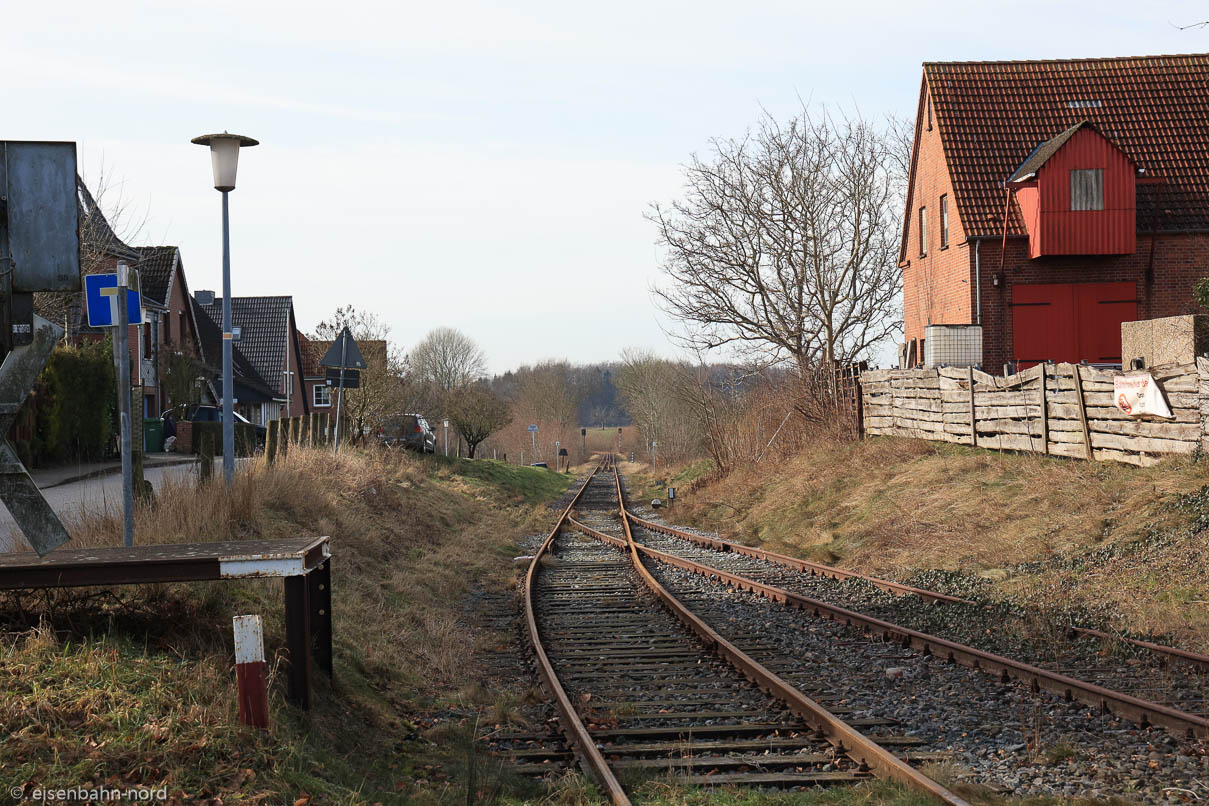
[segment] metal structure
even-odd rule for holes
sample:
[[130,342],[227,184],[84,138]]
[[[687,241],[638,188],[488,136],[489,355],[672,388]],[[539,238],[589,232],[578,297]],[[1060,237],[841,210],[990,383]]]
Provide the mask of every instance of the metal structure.
[[65,549],[43,558],[34,558],[28,553],[0,554],[0,590],[223,580],[275,577],[284,577],[286,617],[286,643],[290,659],[287,679],[289,700],[306,709],[311,703],[311,659],[323,670],[332,675],[332,640],[330,551],[327,537],[295,539],[149,545],[126,548]]
[[76,175],[76,152],[74,143],[0,141],[0,347],[5,355],[0,370],[0,496],[26,538],[39,555],[44,555],[70,540],[70,535],[43,497],[5,436],[64,330],[33,312],[32,293],[78,291],[80,287],[80,249]]

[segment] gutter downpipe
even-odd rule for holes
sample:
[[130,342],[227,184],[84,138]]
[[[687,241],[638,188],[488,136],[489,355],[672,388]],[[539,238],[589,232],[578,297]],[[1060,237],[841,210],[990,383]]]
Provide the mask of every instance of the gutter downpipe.
[[974,246],[976,290],[976,324],[981,327],[981,281],[980,258],[980,247],[981,239],[974,238]]

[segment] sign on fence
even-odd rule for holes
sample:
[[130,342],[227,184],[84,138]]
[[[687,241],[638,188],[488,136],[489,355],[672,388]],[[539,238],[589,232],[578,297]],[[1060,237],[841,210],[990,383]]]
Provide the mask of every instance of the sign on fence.
[[1119,376],[1114,378],[1114,400],[1117,408],[1126,414],[1134,417],[1147,415],[1170,419],[1174,416],[1150,372]]

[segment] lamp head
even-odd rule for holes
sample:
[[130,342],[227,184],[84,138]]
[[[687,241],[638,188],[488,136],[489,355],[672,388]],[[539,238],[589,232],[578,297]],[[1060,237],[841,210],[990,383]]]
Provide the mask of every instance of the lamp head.
[[241,147],[251,147],[259,144],[257,140],[245,136],[224,132],[220,134],[210,134],[193,138],[191,143],[210,146],[215,189],[222,191],[229,191],[235,189],[239,151]]

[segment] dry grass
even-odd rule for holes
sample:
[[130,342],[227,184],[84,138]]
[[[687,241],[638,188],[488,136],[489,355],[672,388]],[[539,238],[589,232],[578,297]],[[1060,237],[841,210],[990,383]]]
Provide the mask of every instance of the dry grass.
[[[200,802],[266,793],[262,802],[290,803],[306,794],[316,803],[425,803],[458,796],[463,750],[425,742],[417,720],[435,709],[485,710],[479,677],[476,647],[508,639],[483,633],[464,604],[471,589],[509,586],[515,538],[549,525],[545,505],[521,504],[531,486],[527,477],[497,487],[458,473],[458,465],[422,462],[405,455],[341,454],[292,448],[287,460],[271,468],[261,464],[240,473],[230,493],[219,482],[196,491],[187,482],[168,482],[155,505],[138,509],[135,542],[152,543],[330,535],[332,546],[336,690],[317,677],[316,706],[308,715],[284,704],[275,678],[270,737],[263,739],[235,724],[230,618],[236,613],[261,613],[266,623],[266,653],[277,653],[284,644],[280,580],[166,585],[0,596],[0,687],[19,696],[0,699],[0,732],[13,738],[0,745],[2,777],[42,785],[116,781],[159,786],[165,781]],[[120,545],[120,523],[112,513],[81,517],[72,528],[77,546]],[[545,472],[516,468],[521,476]]]

